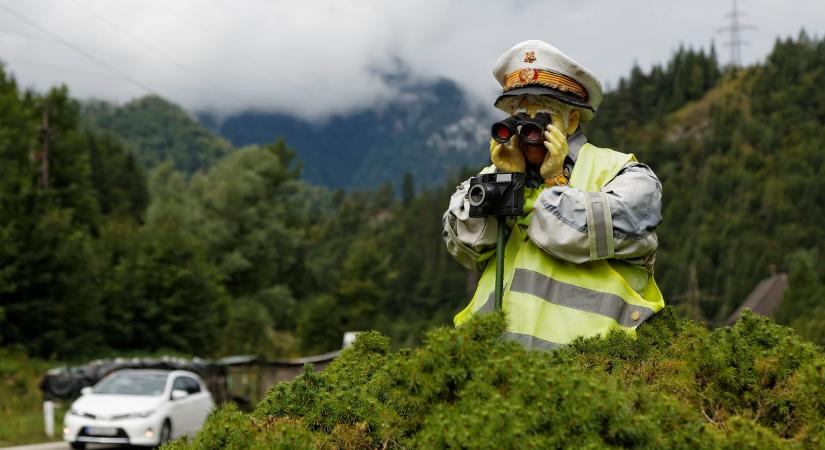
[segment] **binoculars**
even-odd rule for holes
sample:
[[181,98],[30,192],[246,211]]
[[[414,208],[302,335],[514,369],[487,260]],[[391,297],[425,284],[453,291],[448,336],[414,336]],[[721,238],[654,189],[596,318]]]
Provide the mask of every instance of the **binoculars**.
[[519,114],[495,123],[492,126],[491,132],[493,139],[500,143],[504,143],[510,140],[513,135],[518,134],[521,140],[529,145],[540,145],[544,139],[543,134],[547,125],[551,123],[551,116],[547,113],[538,113],[532,118],[525,114]]

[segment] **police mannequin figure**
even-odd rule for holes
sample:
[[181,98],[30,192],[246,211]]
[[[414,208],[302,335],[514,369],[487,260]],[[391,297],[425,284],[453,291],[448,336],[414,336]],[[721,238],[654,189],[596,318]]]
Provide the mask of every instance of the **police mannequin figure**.
[[[504,289],[502,308],[508,317],[505,338],[517,341],[529,349],[551,350],[567,344],[579,336],[595,336],[616,328],[630,333],[665,305],[652,273],[658,241],[655,230],[661,221],[661,185],[653,171],[630,154],[588,144],[579,126],[592,119],[602,99],[600,82],[590,71],[548,43],[532,39],[515,45],[498,59],[492,72],[503,89],[494,106],[512,116],[535,118],[539,113],[551,116],[542,136],[512,136],[506,142],[490,141],[491,165],[480,172],[522,172],[526,176],[524,215],[507,220],[508,234],[504,256]],[[468,180],[458,186],[443,217],[444,237],[449,252],[463,266],[483,272],[469,305],[453,319],[457,327],[474,315],[494,311],[496,219],[492,217],[469,217]]]

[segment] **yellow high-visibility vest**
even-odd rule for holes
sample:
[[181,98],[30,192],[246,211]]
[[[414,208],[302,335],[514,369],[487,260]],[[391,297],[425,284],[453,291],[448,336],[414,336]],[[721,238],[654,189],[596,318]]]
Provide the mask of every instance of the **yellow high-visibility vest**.
[[[514,223],[505,247],[504,290],[502,308],[507,315],[508,323],[505,337],[521,342],[527,348],[552,349],[569,343],[577,337],[604,334],[612,329],[620,329],[633,333],[638,325],[664,307],[664,300],[651,271],[614,259],[600,259],[580,264],[574,264],[557,258],[533,244],[526,234],[532,215],[534,202],[545,186],[536,189],[525,188],[525,212]],[[598,192],[629,162],[637,160],[634,155],[586,144],[580,150],[568,185],[584,192]],[[484,270],[470,304],[455,316],[454,322],[457,327],[467,321],[472,314],[493,311],[495,303],[495,261],[491,258]],[[600,237],[590,229],[601,220],[610,220],[610,212],[609,207],[588,212],[588,230],[591,248],[612,255],[613,240]]]

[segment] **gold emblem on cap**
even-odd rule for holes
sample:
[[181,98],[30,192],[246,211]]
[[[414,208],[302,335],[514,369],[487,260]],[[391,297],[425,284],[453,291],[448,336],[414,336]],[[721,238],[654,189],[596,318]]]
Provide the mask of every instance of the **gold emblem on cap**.
[[536,70],[529,68],[524,68],[519,71],[519,80],[523,83],[533,81],[537,79],[537,74]]
[[507,92],[513,89],[530,85],[538,85],[547,87],[572,94],[584,100],[588,98],[587,90],[577,81],[567,76],[542,69],[523,68],[507,74],[502,81],[503,88],[503,92]]
[[533,63],[537,59],[534,51],[527,51],[525,54],[524,58],[524,62],[531,63]]

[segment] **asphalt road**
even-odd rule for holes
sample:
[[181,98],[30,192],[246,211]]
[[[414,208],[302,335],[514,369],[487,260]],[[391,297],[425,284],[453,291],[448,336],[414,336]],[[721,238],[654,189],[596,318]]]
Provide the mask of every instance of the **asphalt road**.
[[70,449],[70,447],[67,443],[63,442],[51,442],[53,443],[48,443],[28,445],[21,446],[7,447],[3,447],[2,450],[63,450]]
[[[65,442],[59,441],[61,442],[55,442],[38,444],[0,448],[0,450],[71,450],[71,447]],[[126,447],[97,444],[89,444],[86,448],[90,450],[99,450],[121,448],[126,448]]]

